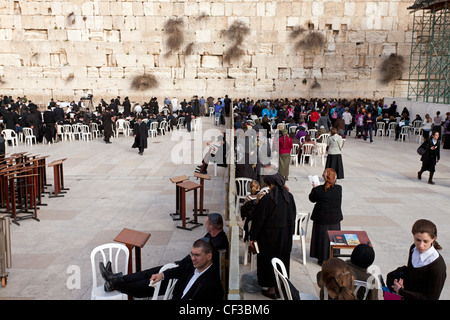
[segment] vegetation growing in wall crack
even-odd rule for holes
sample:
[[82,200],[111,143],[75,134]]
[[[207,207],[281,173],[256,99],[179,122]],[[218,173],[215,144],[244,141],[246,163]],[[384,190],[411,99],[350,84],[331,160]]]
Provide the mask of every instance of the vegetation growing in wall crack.
[[131,89],[138,91],[145,91],[150,89],[155,88],[158,86],[158,82],[155,76],[150,74],[144,74],[142,75],[138,75],[133,77],[131,83]]
[[383,84],[388,84],[393,81],[401,79],[403,72],[405,68],[405,60],[403,56],[396,54],[392,53],[382,61],[379,70],[380,76],[379,81]]
[[316,77],[314,77],[314,81],[312,85],[311,84],[311,89],[320,89],[321,87],[320,83],[317,81]]
[[225,51],[224,58],[228,60],[237,59],[244,55],[245,51],[241,47],[244,40],[246,36],[250,33],[250,28],[241,21],[236,20],[224,33],[228,39],[232,44],[230,48]]
[[184,23],[182,18],[171,18],[167,20],[164,26],[164,33],[166,36],[166,45],[169,50],[169,54],[180,49],[184,41],[184,33],[183,29]]

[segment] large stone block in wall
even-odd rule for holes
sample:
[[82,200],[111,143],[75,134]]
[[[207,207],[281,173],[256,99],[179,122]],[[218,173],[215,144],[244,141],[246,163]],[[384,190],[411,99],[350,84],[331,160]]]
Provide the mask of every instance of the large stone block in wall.
[[240,79],[241,78],[255,79],[256,77],[256,68],[228,68],[227,73],[228,78]]
[[201,58],[201,67],[204,68],[219,68],[223,66],[223,56],[217,55],[203,55]]
[[20,54],[1,53],[0,54],[0,64],[6,66],[14,66],[18,67],[22,65],[21,64]]
[[226,79],[227,77],[227,70],[224,68],[198,68],[197,71],[197,78],[200,79]]

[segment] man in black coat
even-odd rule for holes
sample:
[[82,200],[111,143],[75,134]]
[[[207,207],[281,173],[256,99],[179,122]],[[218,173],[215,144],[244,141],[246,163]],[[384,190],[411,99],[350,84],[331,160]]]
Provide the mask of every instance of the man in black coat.
[[45,127],[44,135],[47,142],[51,142],[55,138],[56,128],[55,126],[57,121],[56,118],[54,111],[53,111],[51,106],[49,105],[43,115]]
[[16,124],[18,124],[18,122],[11,109],[12,108],[8,108],[7,110],[6,108],[6,112],[3,116],[3,121],[6,127],[6,129],[10,129],[15,131]]
[[[153,295],[154,291],[153,287],[149,286],[150,279],[153,275],[158,274],[162,266],[158,266],[138,272],[125,275],[118,274],[114,274],[100,263],[100,268],[101,274],[105,281],[105,291],[109,291],[118,290],[123,293],[128,294],[134,297],[149,297]],[[207,234],[203,237],[209,239],[209,244],[213,247],[212,258],[212,266],[219,275],[220,257],[219,250],[225,250],[228,254],[229,248],[229,242],[226,234],[223,229],[223,219],[221,215],[217,213],[211,213],[206,217],[205,226]],[[183,270],[185,265],[189,265],[192,267],[186,267],[187,270],[193,270],[193,262],[190,255],[186,255],[182,260],[174,262]],[[162,294],[166,289],[169,277],[161,281],[160,293]]]
[[104,137],[104,141],[109,144],[113,142],[110,142],[110,139],[113,133],[113,116],[110,110],[111,109],[106,109],[102,116],[103,130]]
[[440,159],[440,149],[439,132],[437,131],[432,133],[431,137],[422,143],[421,148],[425,148],[425,153],[421,157],[422,165],[420,170],[418,173],[418,179],[421,180],[422,174],[425,171],[429,171],[429,178],[428,183],[434,185],[433,178],[435,172],[435,168]]
[[227,96],[229,95],[225,95],[224,103],[225,107],[225,115],[228,117],[230,115],[231,105],[231,99]]
[[131,112],[131,104],[128,97],[125,97],[123,104],[124,110],[123,115],[126,117],[130,116]]
[[59,123],[61,124],[64,119],[65,113],[64,115],[64,110],[59,106],[61,105],[56,105],[56,107],[52,110],[54,111],[57,123]]
[[143,152],[147,147],[148,129],[146,123],[142,122],[143,116],[139,114],[138,121],[134,123],[133,129],[133,133],[135,138],[132,148],[138,148],[140,156],[141,155],[143,155]]
[[186,110],[185,117],[186,127],[189,133],[191,130],[191,120],[193,116],[194,118],[194,110],[190,102],[189,101]]
[[199,239],[192,245],[191,254],[192,264],[186,264],[178,267],[172,268],[160,273],[153,275],[150,280],[156,283],[164,279],[178,279],[175,285],[173,292],[172,300],[195,300],[199,301],[212,300],[223,300],[224,293],[218,269],[213,267],[212,259],[213,249],[211,245],[204,239]]

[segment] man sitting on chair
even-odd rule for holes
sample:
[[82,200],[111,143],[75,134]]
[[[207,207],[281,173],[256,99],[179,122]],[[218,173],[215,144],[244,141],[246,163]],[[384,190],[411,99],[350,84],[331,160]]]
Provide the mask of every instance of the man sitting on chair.
[[[108,292],[116,290],[137,298],[150,297],[154,294],[154,288],[149,286],[151,278],[158,273],[162,266],[159,266],[138,272],[125,275],[121,273],[113,274],[110,268],[110,263],[105,267],[100,261],[100,271],[105,283],[104,289]],[[215,271],[219,274],[220,259],[219,250],[225,249],[228,253],[229,245],[227,236],[223,229],[223,217],[218,213],[211,213],[206,217],[205,226],[208,233],[203,237],[210,240],[209,245],[213,248],[211,262]],[[174,263],[178,265],[175,269],[184,270],[188,264],[194,269],[191,255],[188,255],[181,260]],[[160,292],[165,292],[170,277],[164,277],[161,283]],[[176,298],[175,291],[174,298]]]
[[156,283],[164,279],[178,279],[175,285],[173,292],[172,300],[223,300],[224,293],[218,269],[213,267],[213,263],[212,259],[213,253],[213,249],[209,242],[209,238],[203,238],[194,242],[190,255],[192,260],[192,264],[185,264],[181,266],[169,269],[162,273],[154,274],[150,280]]

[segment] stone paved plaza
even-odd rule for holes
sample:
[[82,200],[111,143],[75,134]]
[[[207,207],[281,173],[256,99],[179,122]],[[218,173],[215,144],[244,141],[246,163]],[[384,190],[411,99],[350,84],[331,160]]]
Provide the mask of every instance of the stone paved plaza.
[[[48,162],[64,157],[65,186],[70,189],[63,197],[53,198],[44,197],[38,212],[39,222],[31,219],[20,221],[20,226],[11,224],[12,250],[12,268],[8,269],[8,286],[0,288],[0,299],[69,300],[90,300],[91,285],[90,252],[98,245],[110,242],[124,228],[151,233],[151,237],[142,250],[142,268],[151,267],[180,259],[188,253],[192,242],[206,233],[203,226],[190,231],[178,229],[179,221],[173,221],[169,214],[175,209],[175,188],[169,178],[186,174],[195,182],[193,175],[196,164],[174,164],[171,159],[171,151],[178,142],[170,140],[172,133],[148,139],[149,144],[142,157],[131,147],[133,138],[120,136],[107,145],[100,139],[88,142],[81,141],[61,142],[51,145],[7,147],[7,153],[26,151],[34,154],[49,155]],[[375,136],[373,145],[353,137],[347,138],[343,154],[345,178],[339,182],[343,187],[343,230],[364,230],[368,233],[376,253],[375,263],[383,275],[401,265],[406,264],[409,246],[413,243],[410,228],[416,219],[425,218],[432,220],[438,226],[438,241],[443,246],[442,254],[448,266],[450,265],[450,223],[448,205],[450,190],[450,177],[449,150],[441,150],[441,160],[437,166],[434,186],[426,184],[428,173],[424,174],[425,180],[418,181],[416,175],[421,163],[416,152],[418,145],[414,138],[409,142],[401,142]],[[310,231],[312,226],[308,225],[306,266],[301,263],[300,241],[296,241],[291,257],[291,280],[301,292],[317,295],[316,274],[320,269],[315,259],[309,258]],[[307,175],[323,173],[323,166],[291,166],[288,186],[295,198],[298,211],[312,211],[313,205],[308,199],[310,187]],[[212,212],[225,213],[225,202],[227,170],[217,167],[217,177],[210,165],[211,181],[206,181],[205,206]],[[67,283],[69,266],[78,266],[81,273],[81,289],[68,289]],[[450,299],[450,284],[447,280],[440,299]],[[243,294],[243,298],[248,300],[265,299],[262,295]],[[212,119],[203,118],[203,129],[212,128]],[[188,194],[188,211],[192,212],[193,204]],[[249,266],[241,266],[241,274],[249,271]],[[51,184],[53,176],[50,170],[46,173]],[[204,217],[199,217],[200,222],[204,222]]]

